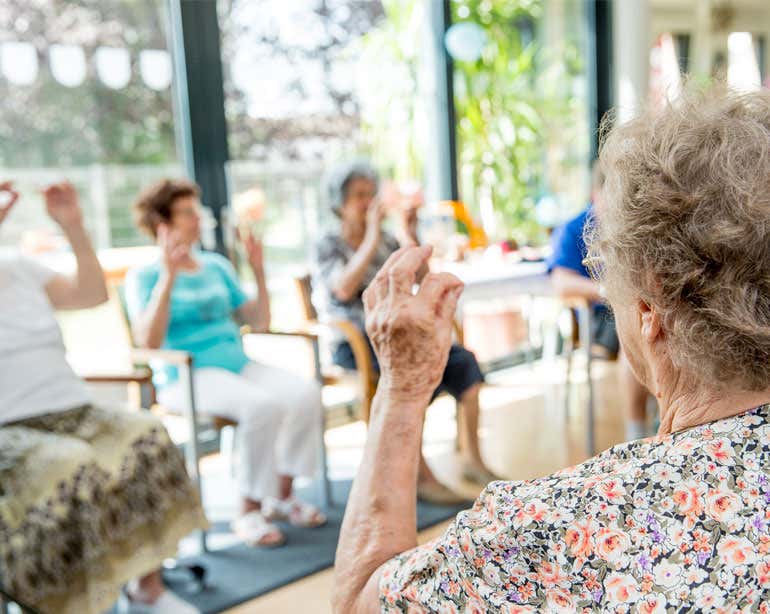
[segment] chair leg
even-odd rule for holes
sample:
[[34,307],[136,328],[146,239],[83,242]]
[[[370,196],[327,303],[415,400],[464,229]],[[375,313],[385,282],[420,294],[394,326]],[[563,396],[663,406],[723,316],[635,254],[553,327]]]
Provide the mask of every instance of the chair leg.
[[322,404],[320,408],[321,413],[320,420],[321,420],[320,439],[321,468],[323,484],[323,503],[327,510],[334,505],[331,489],[331,484],[329,476],[328,459],[327,450],[325,440],[326,414],[324,406]]
[[566,370],[565,393],[565,404],[564,408],[565,412],[565,417],[569,419],[570,401],[572,386],[572,368],[574,349],[571,343],[571,341],[566,354]]
[[[333,504],[328,468],[328,462],[326,445],[325,441],[326,419],[326,411],[322,401],[320,407],[320,444],[321,464],[323,484],[323,502],[326,508],[330,508]],[[322,391],[324,383],[321,368],[321,364],[320,349],[318,339],[314,338],[312,344],[314,367],[314,374],[319,386]]]
[[[198,437],[199,433],[194,388],[194,383],[191,363],[186,368],[180,369],[180,378],[186,385],[188,393],[188,402],[186,415],[188,424],[188,439],[185,449],[186,462],[189,473],[198,493],[202,506],[203,500],[200,471],[200,457]],[[201,529],[199,539],[199,545],[202,553],[208,552],[207,535],[206,529]]]
[[220,430],[220,450],[225,462],[228,466],[231,477],[235,477],[236,469],[235,465],[236,453],[236,427],[230,426],[226,426]]

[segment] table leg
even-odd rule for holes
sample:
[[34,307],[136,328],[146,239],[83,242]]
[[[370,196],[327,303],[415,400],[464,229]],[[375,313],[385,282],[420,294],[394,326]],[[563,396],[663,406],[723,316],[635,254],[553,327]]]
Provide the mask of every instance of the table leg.
[[590,305],[586,304],[578,309],[579,336],[586,358],[586,373],[588,389],[588,394],[586,424],[586,449],[589,456],[595,455],[595,408],[594,389],[592,373],[591,330],[591,321],[592,317]]

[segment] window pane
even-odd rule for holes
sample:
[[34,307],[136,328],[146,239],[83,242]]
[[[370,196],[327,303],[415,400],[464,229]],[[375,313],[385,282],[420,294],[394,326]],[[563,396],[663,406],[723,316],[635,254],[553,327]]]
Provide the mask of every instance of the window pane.
[[458,139],[458,157],[461,197],[480,217],[487,233],[493,239],[515,239],[518,243],[539,244],[546,240],[545,225],[555,225],[584,206],[589,195],[588,172],[590,149],[588,64],[590,56],[585,2],[578,0],[545,0],[541,2],[513,3],[502,0],[453,0],[451,4],[454,24],[473,24],[483,35],[466,36],[466,46],[481,45],[480,53],[455,59],[455,93]]
[[128,0],[104,2],[72,3],[6,3],[0,14],[0,28],[16,40],[0,47],[0,98],[0,177],[15,180],[24,200],[4,224],[0,245],[12,245],[21,240],[27,248],[40,252],[65,246],[54,225],[45,216],[39,190],[51,180],[70,179],[80,192],[88,228],[99,248],[128,246],[147,242],[134,228],[129,207],[141,187],[162,176],[183,174],[176,150],[166,26],[166,1],[152,0],[139,3]]
[[323,3],[306,0],[220,0],[219,7],[230,158],[227,171],[233,200],[251,189],[264,195],[264,222],[260,225],[266,247],[274,314],[281,320],[297,307],[291,278],[306,270],[310,249],[323,226],[331,221],[332,214],[322,195],[323,177],[328,167],[341,160],[378,151],[368,121],[370,108],[364,100],[366,61],[372,60],[369,37],[388,22],[382,2],[367,0],[329,0]]

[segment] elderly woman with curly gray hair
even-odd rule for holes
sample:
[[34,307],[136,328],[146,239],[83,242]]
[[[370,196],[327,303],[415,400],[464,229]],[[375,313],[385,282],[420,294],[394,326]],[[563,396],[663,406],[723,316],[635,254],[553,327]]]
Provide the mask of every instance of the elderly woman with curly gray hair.
[[408,248],[393,255],[366,292],[367,325],[382,367],[365,456],[349,502],[337,555],[335,606],[338,612],[595,612],[770,611],[770,91],[738,94],[714,87],[705,91],[688,91],[662,111],[648,111],[607,133],[599,159],[607,176],[604,202],[588,241],[590,262],[606,287],[622,343],[637,377],[657,396],[662,420],[657,437],[620,444],[581,464],[533,481],[489,483],[471,509],[460,513],[439,538],[417,547],[414,494],[421,415],[439,378],[450,343],[450,319],[462,285],[448,275],[427,275],[416,295],[411,292],[414,275],[429,254],[425,248]]

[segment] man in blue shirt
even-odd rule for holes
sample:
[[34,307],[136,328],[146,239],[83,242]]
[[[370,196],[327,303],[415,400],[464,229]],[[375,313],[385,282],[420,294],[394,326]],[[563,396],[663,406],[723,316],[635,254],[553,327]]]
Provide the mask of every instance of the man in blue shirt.
[[602,287],[593,279],[583,262],[587,252],[583,237],[585,226],[601,207],[602,189],[605,178],[598,165],[594,165],[592,176],[592,186],[591,203],[579,214],[555,232],[553,238],[553,251],[548,263],[548,270],[557,293],[562,297],[578,297],[588,299],[594,306],[592,338],[594,344],[592,351],[598,351],[606,358],[618,358],[620,365],[620,388],[626,415],[626,439],[633,440],[647,436],[646,415],[647,389],[638,382],[620,348],[613,315],[603,303]]

